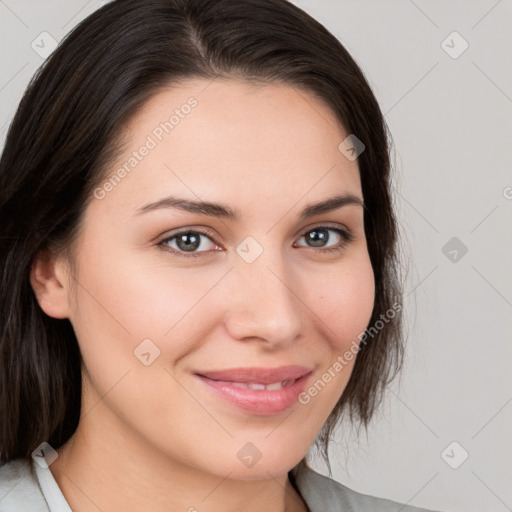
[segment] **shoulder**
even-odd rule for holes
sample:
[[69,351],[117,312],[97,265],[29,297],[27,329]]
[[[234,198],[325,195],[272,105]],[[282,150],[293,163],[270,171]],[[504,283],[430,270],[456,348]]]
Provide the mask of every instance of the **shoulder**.
[[306,466],[298,467],[291,472],[297,488],[312,512],[320,511],[325,512],[343,511],[350,512],[436,512],[431,510],[412,506],[386,499],[357,492],[334,480],[318,473]]
[[25,459],[20,458],[11,461],[0,466],[0,512],[20,512],[28,510],[36,512],[48,512],[48,507],[41,491],[35,475],[31,469],[31,464]]

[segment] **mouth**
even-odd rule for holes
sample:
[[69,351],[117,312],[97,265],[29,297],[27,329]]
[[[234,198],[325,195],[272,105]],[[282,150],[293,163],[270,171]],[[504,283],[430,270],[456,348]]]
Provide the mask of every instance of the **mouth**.
[[213,392],[215,396],[224,400],[245,412],[258,415],[271,415],[280,413],[288,409],[298,401],[299,394],[303,391],[312,372],[311,368],[300,366],[288,366],[276,368],[237,368],[233,369],[207,372],[198,372],[194,375],[206,385],[208,390]]

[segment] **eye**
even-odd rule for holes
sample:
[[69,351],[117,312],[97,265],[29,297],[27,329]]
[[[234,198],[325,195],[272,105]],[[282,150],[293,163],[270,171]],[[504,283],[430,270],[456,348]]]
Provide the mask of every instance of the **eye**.
[[[205,238],[216,247],[217,247],[210,238],[212,234],[199,230],[187,230],[176,233],[172,236],[165,239],[158,243],[159,246],[169,247],[174,254],[185,257],[199,257],[205,255],[197,254],[197,252],[201,253],[208,252],[208,249],[204,250],[204,244],[201,239],[203,237]],[[177,247],[172,247],[171,244],[175,242]],[[203,250],[199,251],[197,250],[201,247]]]
[[[354,235],[346,229],[336,226],[320,226],[310,229],[302,233],[301,238],[304,237],[307,242],[313,244],[313,246],[309,246],[316,252],[323,253],[334,251],[340,251],[344,249],[349,242],[353,241]],[[338,238],[338,242],[333,246],[330,247],[323,244],[331,241],[332,237],[336,243],[336,238]],[[328,234],[330,232],[335,232],[335,238]]]
[[[209,242],[215,247],[219,247],[212,241],[212,233],[205,231],[188,229],[176,233],[160,241],[157,245],[166,248],[166,250],[180,257],[203,257],[211,255],[219,249],[214,249],[211,251],[207,248]],[[340,251],[344,249],[348,243],[354,239],[354,235],[346,229],[336,226],[319,226],[302,233],[301,238],[305,237],[306,241],[314,246],[308,246],[314,251],[320,253],[329,253],[333,251]],[[331,241],[334,237],[335,245],[331,247],[324,245]],[[335,232],[335,237],[329,236],[329,232]],[[202,239],[203,237],[208,241],[204,244]]]

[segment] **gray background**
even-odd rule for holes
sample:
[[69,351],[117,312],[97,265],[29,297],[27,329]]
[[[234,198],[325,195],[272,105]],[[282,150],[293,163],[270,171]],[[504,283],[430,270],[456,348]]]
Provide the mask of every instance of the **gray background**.
[[[391,385],[383,407],[366,436],[356,437],[347,424],[340,428],[331,449],[332,477],[355,490],[445,512],[500,512],[512,509],[512,463],[510,435],[512,420],[511,330],[512,326],[512,231],[511,227],[512,196],[512,77],[511,54],[512,0],[453,1],[401,0],[294,0],[296,4],[319,20],[338,37],[363,69],[383,110],[394,139],[395,193],[400,218],[406,263],[410,266],[406,295],[408,338],[407,361],[401,378]],[[78,0],[59,1],[0,0],[0,139],[2,146],[9,123],[26,86],[43,59],[30,45],[49,48],[47,32],[58,42],[71,28],[105,2]],[[315,458],[315,469],[327,475],[327,470],[320,458]],[[465,450],[469,457],[461,464]]]

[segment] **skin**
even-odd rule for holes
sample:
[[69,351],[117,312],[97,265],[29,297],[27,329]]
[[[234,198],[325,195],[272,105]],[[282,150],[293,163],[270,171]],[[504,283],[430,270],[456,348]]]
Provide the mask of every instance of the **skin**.
[[[274,367],[295,364],[313,368],[309,383],[315,382],[367,327],[375,298],[374,277],[367,249],[361,205],[349,205],[302,221],[298,216],[304,207],[346,192],[363,199],[357,161],[348,160],[337,147],[347,136],[332,112],[315,97],[284,84],[253,85],[219,78],[212,82],[195,79],[157,93],[124,128],[125,150],[111,166],[112,174],[138,149],[161,121],[193,95],[199,103],[104,199],[91,198],[75,248],[77,273],[72,275],[68,260],[62,255],[39,253],[32,268],[31,282],[42,309],[50,316],[71,320],[84,359],[82,409],[78,431],[61,447],[50,469],[73,511],[224,511],[307,511],[305,503],[291,485],[287,474],[305,455],[344,390],[353,367],[354,358],[307,405],[296,403],[284,413],[260,416],[244,412],[211,393],[192,372],[247,366]],[[242,213],[239,222],[168,208],[134,215],[138,208],[172,194],[226,204]],[[173,255],[172,250],[184,252],[175,239],[160,247],[157,243],[184,229],[210,228],[212,239],[202,236],[197,258]],[[304,232],[325,224],[350,230],[355,239],[338,251],[327,252],[325,247],[338,247],[343,238],[329,229],[324,246],[315,246]],[[134,356],[134,349],[147,337],[160,349],[160,355],[147,367]],[[264,249],[261,255],[249,265],[235,250],[250,235]],[[252,442],[263,456],[249,469],[236,456],[247,442]]]

